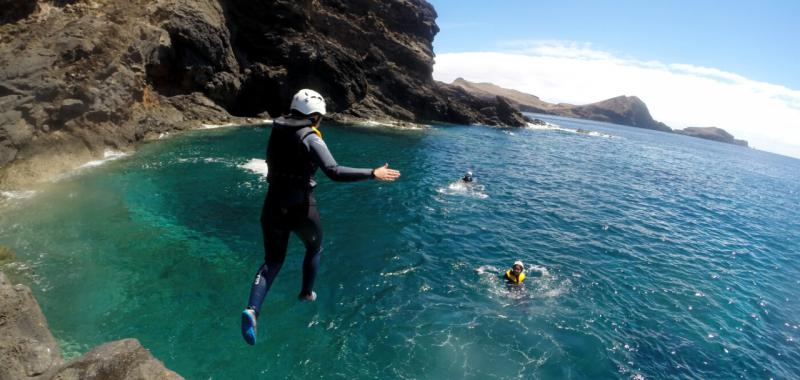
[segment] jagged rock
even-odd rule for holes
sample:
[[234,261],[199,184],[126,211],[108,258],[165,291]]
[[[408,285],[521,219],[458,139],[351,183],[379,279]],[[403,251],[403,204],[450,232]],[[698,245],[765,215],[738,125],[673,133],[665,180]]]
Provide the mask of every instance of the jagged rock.
[[59,117],[63,120],[69,120],[74,118],[82,114],[87,110],[87,106],[83,101],[76,99],[63,99],[61,103],[59,110]]
[[16,21],[26,17],[32,13],[33,13],[37,6],[37,0],[0,0],[0,24]]
[[164,367],[163,363],[154,358],[136,339],[123,339],[98,346],[81,357],[48,372],[43,378],[55,380],[103,380],[107,379],[124,380],[136,380],[140,379],[157,380],[175,380],[183,378],[176,373]]
[[4,273],[0,272],[0,380],[39,380],[132,379],[183,379],[177,374],[164,367],[163,363],[154,358],[136,339],[125,339],[108,343],[97,347],[88,353],[68,363],[64,363],[56,342],[49,330],[47,322],[29,288],[22,285],[11,286]]
[[496,108],[496,112],[501,124],[506,125],[517,125],[515,126],[525,125],[527,121],[525,119],[515,108],[511,106],[510,102],[505,98],[497,95],[496,100],[497,104]]
[[41,312],[37,302],[31,293],[30,289],[22,285],[12,286],[2,272],[0,272],[0,380],[15,380],[32,378],[42,374],[55,365],[59,365],[63,362],[56,342],[49,330],[45,318]]

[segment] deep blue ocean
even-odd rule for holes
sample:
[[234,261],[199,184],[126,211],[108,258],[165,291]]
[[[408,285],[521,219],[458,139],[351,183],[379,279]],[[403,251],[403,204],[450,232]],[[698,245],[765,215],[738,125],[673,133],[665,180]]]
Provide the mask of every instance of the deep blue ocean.
[[[339,164],[374,168],[386,162],[403,173],[396,183],[333,183],[321,174],[316,194],[324,227],[324,250],[315,303],[298,303],[303,249],[298,239],[292,239],[287,260],[266,300],[259,323],[259,343],[246,346],[239,333],[240,314],[263,256],[259,216],[267,185],[262,161],[270,126],[249,126],[197,131],[140,145],[135,153],[86,168],[26,192],[4,192],[0,208],[0,244],[14,252],[17,259],[0,267],[12,280],[31,286],[65,355],[73,358],[106,341],[135,337],[171,369],[190,379],[319,378],[354,379],[799,379],[800,370],[800,160],[690,137],[593,122],[542,116],[559,127],[505,129],[471,126],[435,126],[419,129],[327,125],[321,130]],[[500,276],[517,259],[527,264],[528,279],[523,292],[508,291]],[[467,187],[457,181],[466,170],[474,171],[477,182]]]

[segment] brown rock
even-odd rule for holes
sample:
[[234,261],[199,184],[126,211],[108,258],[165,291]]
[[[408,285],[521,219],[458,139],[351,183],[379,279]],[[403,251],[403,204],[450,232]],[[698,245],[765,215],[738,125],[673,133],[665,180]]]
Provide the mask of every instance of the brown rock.
[[163,363],[154,358],[136,339],[123,339],[98,346],[81,357],[59,367],[47,373],[44,378],[55,380],[103,380],[107,379],[124,380],[137,380],[141,379],[156,380],[175,380],[183,378],[176,373],[164,367]]
[[177,374],[164,367],[163,363],[154,358],[136,339],[124,339],[99,346],[88,353],[68,363],[64,363],[55,340],[49,330],[47,322],[29,288],[22,285],[11,286],[4,274],[0,271],[0,380],[49,379],[69,380],[102,379],[183,379]]
[[0,0],[0,24],[17,21],[26,17],[35,11],[37,6],[37,0]]
[[12,286],[2,272],[0,272],[0,379],[5,380],[25,379],[41,375],[50,368],[63,362],[56,342],[49,330],[45,318],[41,312],[38,304],[28,288],[22,285]]

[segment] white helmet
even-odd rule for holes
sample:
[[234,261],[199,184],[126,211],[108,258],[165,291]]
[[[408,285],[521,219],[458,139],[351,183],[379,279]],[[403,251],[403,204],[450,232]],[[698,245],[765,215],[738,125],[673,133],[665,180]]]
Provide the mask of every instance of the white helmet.
[[302,89],[295,94],[292,100],[290,108],[299,112],[305,115],[310,115],[314,113],[318,113],[322,115],[326,115],[326,106],[324,98],[316,91],[308,89]]

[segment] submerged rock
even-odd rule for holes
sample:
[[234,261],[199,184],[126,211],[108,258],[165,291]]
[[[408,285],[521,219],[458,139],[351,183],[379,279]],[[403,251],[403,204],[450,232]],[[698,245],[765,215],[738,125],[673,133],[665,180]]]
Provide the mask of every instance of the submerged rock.
[[134,339],[127,339],[116,341],[99,346],[81,357],[67,363],[63,361],[57,344],[48,327],[47,322],[29,288],[22,285],[12,286],[4,274],[0,271],[0,380],[47,379],[67,380],[74,379],[183,379],[178,375],[165,367]]
[[12,262],[16,260],[16,256],[13,251],[9,248],[4,246],[0,246],[0,265],[3,265]]

